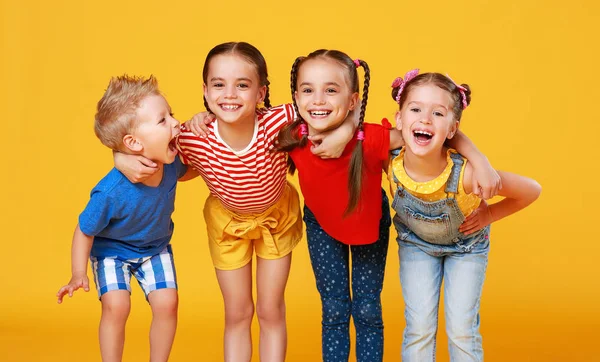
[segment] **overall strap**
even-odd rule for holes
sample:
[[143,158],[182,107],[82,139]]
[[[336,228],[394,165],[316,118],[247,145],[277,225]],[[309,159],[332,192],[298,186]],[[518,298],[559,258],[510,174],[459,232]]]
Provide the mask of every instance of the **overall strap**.
[[450,156],[453,162],[453,166],[450,175],[446,184],[445,192],[447,193],[449,198],[453,198],[455,193],[456,194],[458,190],[459,180],[461,175],[461,171],[464,161],[461,155],[457,153],[452,153],[451,151]]
[[390,172],[392,172],[393,179],[394,181],[398,186],[403,188],[399,182],[394,172],[393,171],[393,159],[394,159],[399,156],[400,152],[401,152],[402,148],[398,148],[391,151],[390,152],[391,156],[392,154],[392,159],[390,162]]

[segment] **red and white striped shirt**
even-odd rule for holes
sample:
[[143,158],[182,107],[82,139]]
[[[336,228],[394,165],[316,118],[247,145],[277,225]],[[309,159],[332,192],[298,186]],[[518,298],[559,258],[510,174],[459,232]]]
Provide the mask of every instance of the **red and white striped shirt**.
[[177,142],[177,147],[184,163],[190,165],[199,172],[206,183],[212,195],[218,198],[226,208],[236,213],[243,214],[261,213],[277,202],[283,191],[286,180],[286,154],[282,152],[272,152],[273,143],[282,127],[294,120],[294,111],[291,103],[271,108],[259,110],[257,114],[254,135],[249,145],[243,151],[234,151],[221,139],[218,133],[218,125],[216,121],[207,126],[211,131],[207,138],[199,138],[190,131],[182,129]]

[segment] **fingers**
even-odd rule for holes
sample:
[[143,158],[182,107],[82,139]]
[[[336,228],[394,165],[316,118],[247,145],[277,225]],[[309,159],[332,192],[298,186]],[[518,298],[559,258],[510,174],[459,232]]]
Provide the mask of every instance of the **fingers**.
[[459,228],[459,231],[465,233],[465,231],[472,229],[473,227],[478,225],[479,223],[478,218],[472,215],[476,213],[476,211],[475,211],[467,218],[462,223]]
[[[493,187],[485,187],[484,189],[483,187],[481,192],[482,198],[486,200],[491,198],[493,193]],[[479,187],[481,188],[481,186]]]
[[461,231],[463,234],[468,235],[472,234],[478,231],[482,228],[479,224],[480,223],[477,223],[467,228],[463,231]]
[[321,143],[325,136],[323,133],[319,133],[321,134],[309,135],[308,138],[309,140],[314,143]]
[[472,192],[476,195],[480,197],[481,197],[480,191],[481,193],[481,188],[477,179],[473,179]]
[[205,138],[207,135],[203,128],[204,124],[202,120],[194,118],[190,123],[191,125],[190,127],[193,133],[197,136],[201,138]]
[[74,286],[69,284],[69,285],[64,286],[59,290],[57,294],[58,300],[57,299],[58,304],[61,304],[65,295],[68,294],[70,298],[71,296],[72,298],[73,292],[78,288],[74,288]]
[[154,168],[154,170],[152,173],[152,174],[157,171],[157,164],[151,160],[146,158],[147,157],[139,156],[137,158],[140,163],[145,166],[149,168]]
[[311,151],[314,155],[319,157],[323,159],[327,159],[331,158],[329,154],[327,154],[322,144],[318,144],[318,145],[313,144],[310,148]]
[[87,278],[82,281],[82,286],[85,292],[89,292],[90,288],[89,287],[89,278],[88,280]]
[[64,287],[60,288],[56,295],[58,299],[57,298],[57,303],[60,304],[61,304],[64,296],[67,292],[68,290],[68,286],[62,286]]

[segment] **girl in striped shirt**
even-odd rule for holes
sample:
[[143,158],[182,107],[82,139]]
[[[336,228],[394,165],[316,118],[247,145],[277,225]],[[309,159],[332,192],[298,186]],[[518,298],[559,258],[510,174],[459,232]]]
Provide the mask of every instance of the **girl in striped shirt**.
[[[257,298],[256,311],[261,328],[260,349],[261,360],[281,361],[285,359],[287,340],[284,294],[291,263],[291,252],[302,237],[302,222],[298,194],[294,187],[286,181],[287,166],[285,153],[273,152],[273,143],[282,127],[294,121],[294,109],[290,104],[271,108],[269,97],[269,85],[266,62],[258,50],[247,42],[219,44],[208,53],[203,69],[204,103],[207,110],[216,116],[216,121],[206,126],[209,131],[207,137],[198,137],[184,126],[176,144],[182,161],[199,172],[209,188],[210,194],[204,206],[204,215],[207,227],[209,246],[225,305],[224,353],[227,361],[250,361],[252,353],[250,327],[254,312],[252,293],[252,258],[254,249],[257,256]],[[136,157],[116,155],[116,166],[132,179],[137,180],[134,169],[140,167]],[[343,147],[355,132],[351,119],[345,127],[341,127],[333,139],[346,138],[338,143]]]

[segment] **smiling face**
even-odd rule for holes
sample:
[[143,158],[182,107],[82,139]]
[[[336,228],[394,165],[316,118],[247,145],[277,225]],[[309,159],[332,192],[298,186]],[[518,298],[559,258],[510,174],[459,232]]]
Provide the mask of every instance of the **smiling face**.
[[305,60],[298,68],[297,75],[296,91],[294,95],[300,115],[308,123],[311,133],[317,133],[336,128],[343,123],[349,112],[355,108],[358,102],[358,93],[351,90],[346,67],[331,59],[323,57]]
[[206,81],[204,85],[204,95],[210,109],[216,116],[218,120],[228,123],[233,123],[241,121],[250,121],[254,122],[255,114],[257,105],[263,101],[266,91],[266,86],[260,84],[258,74],[255,66],[236,54],[222,54],[214,56],[210,61]]
[[170,106],[162,95],[150,95],[143,99],[136,111],[136,127],[132,132],[124,137],[123,141],[126,147],[138,154],[139,154],[158,163],[169,164],[173,162],[177,154],[175,143],[176,138],[180,132],[180,124],[172,115]]
[[442,150],[446,139],[452,138],[456,132],[459,124],[454,120],[453,101],[449,92],[440,88],[433,84],[428,83],[421,85],[412,87],[403,104],[401,109],[396,115],[396,120],[397,128],[401,130],[407,149],[416,155],[424,156],[432,153],[436,154]]

